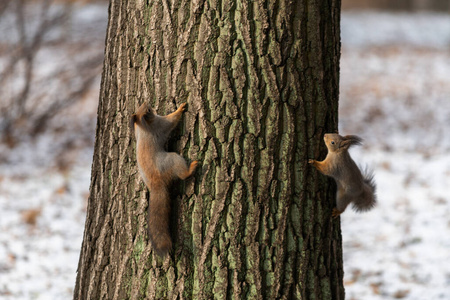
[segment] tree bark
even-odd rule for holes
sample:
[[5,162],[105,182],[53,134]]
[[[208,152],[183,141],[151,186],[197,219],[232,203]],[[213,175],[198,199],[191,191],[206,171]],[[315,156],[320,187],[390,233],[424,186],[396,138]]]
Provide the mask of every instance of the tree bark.
[[[339,221],[331,219],[331,210],[335,203],[335,188],[332,182],[307,165],[308,158],[322,158],[327,153],[322,139],[324,133],[336,131],[339,87],[340,27],[340,0],[318,1],[221,1],[187,0],[176,1],[111,0],[102,78],[97,129],[86,223],[73,299],[344,299],[341,233]],[[146,231],[149,192],[137,172],[134,137],[127,125],[130,115],[146,100],[162,115],[174,111],[183,101],[188,103],[187,111],[169,142],[169,151],[179,151],[188,161],[199,160],[195,176],[184,182],[174,182],[172,189],[171,233],[175,245],[171,255],[162,260],[153,253]]]

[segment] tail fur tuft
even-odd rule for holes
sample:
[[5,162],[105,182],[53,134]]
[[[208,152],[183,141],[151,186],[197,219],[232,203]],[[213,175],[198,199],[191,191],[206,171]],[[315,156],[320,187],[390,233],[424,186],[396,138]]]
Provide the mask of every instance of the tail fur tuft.
[[362,145],[362,143],[363,139],[358,136],[354,135],[347,135],[343,137],[343,146],[347,149],[351,147],[351,146],[358,145]]
[[353,202],[352,206],[355,211],[359,212],[363,212],[367,211],[371,209],[375,206],[377,201],[376,196],[376,184],[374,179],[374,175],[373,171],[372,171],[367,168],[366,167],[363,173],[364,191],[362,196]]

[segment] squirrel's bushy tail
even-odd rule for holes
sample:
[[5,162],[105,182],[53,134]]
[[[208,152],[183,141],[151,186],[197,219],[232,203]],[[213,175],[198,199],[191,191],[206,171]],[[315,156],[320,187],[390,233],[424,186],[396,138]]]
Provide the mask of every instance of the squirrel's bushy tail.
[[362,212],[367,211],[373,208],[376,204],[376,184],[374,180],[374,175],[372,171],[367,169],[364,170],[363,177],[364,187],[363,192],[361,197],[359,197],[353,201],[353,209],[358,212]]
[[172,243],[169,231],[170,198],[166,186],[163,182],[151,184],[148,218],[148,227],[149,235],[153,248],[159,256],[163,257],[172,249]]

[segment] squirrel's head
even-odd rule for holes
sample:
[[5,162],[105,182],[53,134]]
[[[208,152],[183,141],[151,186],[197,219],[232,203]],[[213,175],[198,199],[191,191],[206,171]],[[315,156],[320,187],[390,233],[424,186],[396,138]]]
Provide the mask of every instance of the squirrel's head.
[[353,135],[350,135],[342,136],[338,134],[332,133],[328,133],[324,135],[324,140],[329,152],[337,152],[341,151],[348,150],[349,147],[353,145],[361,145],[362,143],[362,139],[357,136]]
[[131,116],[130,122],[130,126],[134,131],[136,128],[136,126],[138,126],[145,130],[149,130],[152,122],[155,115],[155,113],[151,106],[147,103],[143,103],[138,109],[136,113]]

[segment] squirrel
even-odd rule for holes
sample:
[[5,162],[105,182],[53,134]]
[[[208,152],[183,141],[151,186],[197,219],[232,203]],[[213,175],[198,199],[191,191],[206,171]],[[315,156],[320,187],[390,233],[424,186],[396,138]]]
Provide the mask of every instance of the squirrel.
[[349,203],[353,203],[353,209],[358,212],[368,211],[374,207],[376,203],[376,185],[373,177],[373,173],[366,171],[364,176],[351,157],[348,151],[349,147],[362,144],[362,140],[360,137],[353,135],[342,136],[338,134],[329,133],[324,135],[324,140],[328,150],[329,151],[324,161],[318,161],[311,159],[307,161],[323,174],[332,177],[336,181],[337,185],[336,208],[331,212],[334,219],[344,212]]
[[159,256],[164,257],[172,248],[172,243],[169,231],[170,198],[168,188],[172,180],[179,178],[183,180],[192,175],[197,166],[198,162],[193,160],[188,168],[184,158],[177,153],[165,151],[165,145],[169,137],[170,132],[176,127],[185,109],[186,103],[181,104],[175,112],[165,116],[160,116],[152,109],[150,105],[144,103],[138,109],[136,113],[131,116],[130,123],[130,128],[134,132],[136,139],[136,153],[138,168],[145,184],[150,189],[150,199],[148,209],[148,227],[149,237],[154,249]]

